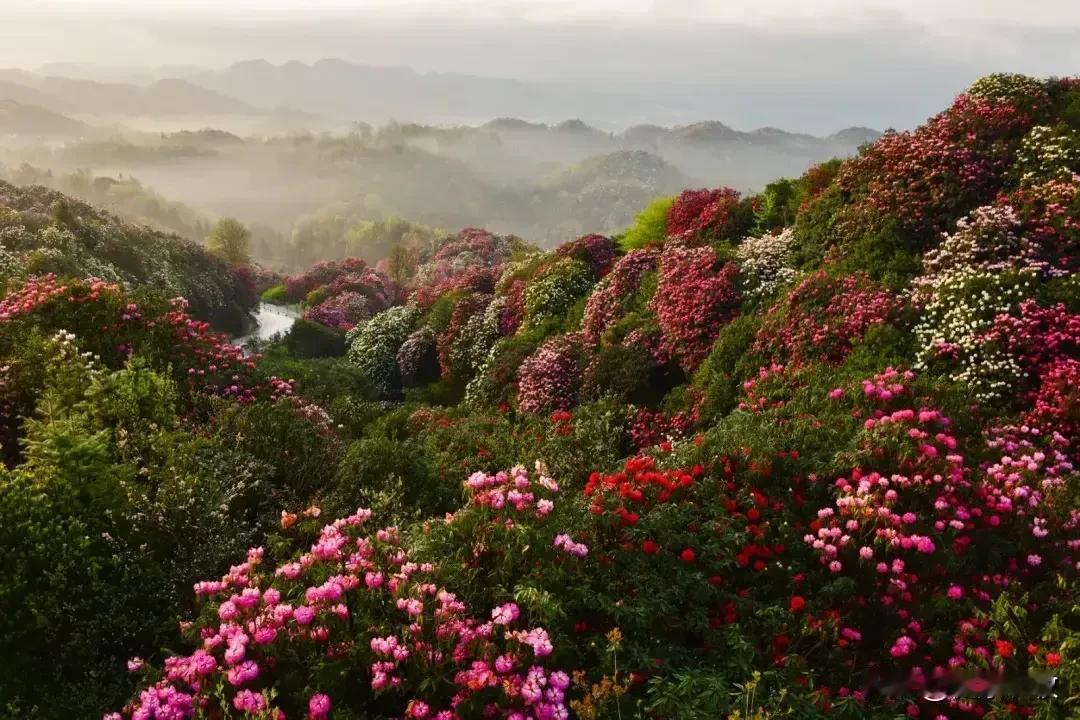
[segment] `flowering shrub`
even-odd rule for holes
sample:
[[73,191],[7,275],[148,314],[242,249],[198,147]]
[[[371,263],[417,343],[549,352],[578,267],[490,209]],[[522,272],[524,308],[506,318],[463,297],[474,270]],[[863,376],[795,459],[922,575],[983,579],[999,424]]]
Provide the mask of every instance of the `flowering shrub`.
[[1068,181],[1051,181],[1029,188],[1020,189],[1009,198],[1009,202],[1015,209],[1022,223],[1022,232],[1040,245],[1043,251],[1043,257],[1058,269],[1074,272],[1080,264],[1080,186],[1080,175],[1075,175]]
[[532,279],[525,287],[523,298],[526,327],[534,327],[548,320],[560,317],[570,309],[591,287],[593,282],[592,275],[587,265],[581,261],[570,259],[563,259],[555,262]]
[[644,275],[657,269],[660,255],[659,251],[651,249],[631,250],[617,261],[607,276],[593,289],[587,301],[582,322],[582,330],[586,338],[593,343],[598,342],[606,329],[632,309],[633,301],[640,287]]
[[581,383],[582,355],[581,339],[579,334],[555,336],[547,341],[531,356],[522,363],[519,370],[518,406],[523,412],[535,413],[568,408],[575,404]]
[[305,319],[339,330],[349,330],[358,323],[396,304],[400,300],[401,290],[386,274],[367,265],[366,261],[356,258],[319,262],[304,273],[285,278],[284,287],[285,297],[294,302],[303,301],[312,307],[304,315]]
[[669,443],[685,438],[698,419],[698,414],[696,408],[691,411],[680,411],[669,413],[639,409],[631,418],[629,430],[631,441],[635,448],[642,450],[656,446],[662,443]]
[[616,245],[612,239],[601,235],[591,234],[562,245],[556,250],[556,256],[572,258],[586,263],[595,277],[603,277],[609,271],[616,259]]
[[759,237],[745,237],[735,251],[741,273],[744,280],[745,292],[748,297],[758,297],[771,295],[795,278],[797,272],[792,265],[791,251],[795,238],[791,228],[786,228],[777,233],[767,233]]
[[1010,205],[980,207],[958,222],[953,233],[945,235],[941,244],[924,255],[924,275],[914,281],[917,292],[924,296],[932,296],[936,286],[947,281],[956,274],[968,272],[992,273],[1009,269],[1038,275],[1057,274],[1041,257],[1041,248],[1031,237],[1021,235],[1021,222]]
[[1009,93],[992,92],[976,86],[972,93],[959,96],[951,107],[912,132],[887,133],[861,155],[843,166],[838,181],[841,188],[864,197],[869,207],[910,229],[930,233],[944,231],[950,223],[972,208],[990,201],[1001,185],[1004,174],[1013,162],[1021,141],[1034,124],[1036,116],[1043,108],[1045,94],[1033,96],[1023,108],[1009,101]]
[[500,316],[487,312],[493,300],[492,295],[472,294],[461,298],[454,307],[448,327],[438,338],[439,363],[444,376],[468,379],[472,377],[482,364],[499,334],[497,323]]
[[721,327],[731,319],[737,310],[739,298],[735,288],[738,266],[733,263],[728,263],[717,269],[718,258],[710,247],[694,248],[671,246],[664,250],[660,263],[659,283],[649,307],[655,312],[664,337],[674,350],[682,367],[690,373],[706,356]]
[[347,331],[353,328],[361,321],[370,317],[372,312],[367,298],[363,295],[357,292],[349,290],[330,297],[306,312],[304,318],[309,321],[318,323],[329,327]]
[[[227,713],[234,709],[253,716],[329,718],[331,712],[374,710],[406,717],[448,720],[483,711],[507,718],[565,718],[564,692],[569,686],[568,674],[544,667],[553,647],[543,627],[522,627],[520,607],[509,601],[478,617],[456,595],[438,584],[438,567],[412,560],[395,527],[385,528],[365,536],[360,530],[372,513],[364,509],[323,526],[310,550],[274,568],[268,567],[263,548],[251,548],[246,562],[234,566],[222,578],[195,583],[195,593],[205,604],[203,615],[187,632],[197,643],[193,653],[166,658],[162,679],[147,688],[119,718],[190,717],[194,712]],[[323,665],[364,668],[364,687],[344,674],[322,672]],[[520,488],[503,495],[493,489],[479,495],[494,503],[496,495],[522,502]],[[283,526],[296,524],[296,515],[282,514]],[[489,481],[481,475],[469,479],[472,486]]]
[[684,190],[675,200],[668,213],[667,222],[667,231],[668,237],[690,242],[701,242],[719,239],[733,239],[742,230],[745,219],[739,216],[739,193],[734,189],[725,187],[717,189]]
[[398,306],[385,311],[353,329],[347,336],[349,361],[358,367],[369,380],[373,389],[382,396],[392,395],[400,385],[397,358],[398,351],[408,338],[419,315],[419,310],[411,306]]
[[[1039,662],[1042,651],[1035,643],[1022,643],[1016,626],[988,618],[987,613],[1011,597],[1018,599],[1053,576],[1052,564],[1073,562],[1068,547],[1075,529],[1054,507],[1053,497],[1064,489],[1060,474],[1071,472],[1063,438],[1044,436],[1036,429],[998,428],[988,431],[985,451],[989,459],[981,465],[967,462],[947,417],[933,408],[913,406],[909,391],[910,375],[888,370],[863,384],[862,393],[876,409],[865,420],[857,466],[833,483],[836,502],[819,510],[804,539],[829,575],[855,580],[851,601],[834,626],[850,643],[875,656],[892,678],[925,686],[947,670],[957,672],[993,667],[1013,668],[1017,662]],[[975,711],[971,703],[953,700],[956,712]],[[1028,607],[1045,618],[1052,607]],[[875,597],[873,609],[860,600]]]
[[490,293],[493,289],[490,284],[502,274],[502,270],[517,242],[512,236],[498,236],[484,230],[470,228],[444,239],[430,259],[417,268],[413,300],[422,306],[446,291],[455,288],[466,288],[481,292]]
[[1018,151],[1016,162],[1011,173],[1021,185],[1029,186],[1048,181],[1069,181],[1075,173],[1080,172],[1080,131],[1070,128],[1053,128],[1045,126],[1035,126],[1025,137]]
[[439,367],[436,349],[436,337],[434,332],[429,326],[423,326],[408,336],[399,349],[397,355],[397,363],[402,383],[406,386],[418,385],[437,379],[439,372]]
[[823,270],[807,277],[790,291],[787,296],[769,310],[753,346],[753,351],[777,358],[787,358],[797,361],[817,359],[827,362],[839,362],[850,352],[853,342],[864,335],[870,327],[886,323],[897,317],[902,305],[901,300],[860,273],[847,276],[838,282]]

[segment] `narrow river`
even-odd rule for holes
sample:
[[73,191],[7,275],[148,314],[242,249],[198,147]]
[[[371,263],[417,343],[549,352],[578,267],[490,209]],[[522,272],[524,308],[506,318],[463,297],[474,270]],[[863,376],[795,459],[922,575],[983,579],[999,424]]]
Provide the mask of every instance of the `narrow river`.
[[264,303],[260,303],[254,314],[256,324],[254,329],[248,334],[234,338],[232,342],[237,345],[246,345],[253,340],[267,340],[280,333],[284,333],[290,329],[298,317],[297,312],[289,307]]

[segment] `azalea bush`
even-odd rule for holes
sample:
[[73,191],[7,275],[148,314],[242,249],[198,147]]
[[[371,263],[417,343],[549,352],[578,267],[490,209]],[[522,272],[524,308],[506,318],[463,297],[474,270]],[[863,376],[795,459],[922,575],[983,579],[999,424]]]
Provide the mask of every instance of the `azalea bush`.
[[767,233],[759,237],[745,237],[735,251],[745,286],[745,293],[750,297],[769,296],[794,279],[797,273],[793,265],[791,250],[795,241],[794,232],[789,227],[777,233]]
[[630,312],[642,310],[640,299],[639,290],[646,275],[654,271],[658,265],[660,254],[654,250],[633,250],[618,260],[610,272],[591,292],[585,306],[582,324],[582,329],[589,341],[598,342],[608,327]]
[[668,213],[666,227],[668,236],[690,244],[719,240],[733,240],[747,230],[752,222],[752,208],[740,201],[740,194],[734,189],[725,187],[716,189],[685,190],[675,200]]
[[658,285],[649,307],[656,313],[659,326],[665,339],[673,348],[683,368],[691,373],[707,354],[719,331],[735,314],[739,301],[739,295],[735,284],[739,266],[733,263],[720,264],[715,252],[710,247],[692,248],[672,246],[666,249],[661,257]]
[[523,296],[524,318],[525,325],[535,327],[547,320],[556,319],[564,315],[593,285],[593,275],[588,265],[581,261],[569,258],[557,261],[542,271],[526,285]]
[[534,354],[522,363],[519,371],[518,394],[518,407],[525,412],[541,412],[559,409],[565,410],[575,404],[580,386],[583,366],[583,348],[580,336],[576,334],[555,337],[541,345]]

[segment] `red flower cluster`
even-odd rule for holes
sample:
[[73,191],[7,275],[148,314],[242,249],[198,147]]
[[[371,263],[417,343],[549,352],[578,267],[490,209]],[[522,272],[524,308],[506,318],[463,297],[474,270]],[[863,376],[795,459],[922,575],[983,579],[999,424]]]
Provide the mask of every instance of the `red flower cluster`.
[[701,466],[685,469],[664,470],[658,469],[654,458],[647,456],[639,456],[627,460],[622,471],[610,474],[592,473],[583,491],[586,498],[591,499],[590,510],[595,515],[611,513],[619,516],[623,524],[629,526],[636,524],[639,512],[644,512],[656,505],[677,500],[682,497],[682,492],[694,485],[695,480],[705,472]]
[[669,211],[667,219],[667,232],[669,237],[688,242],[727,238],[732,238],[736,230],[734,210],[738,206],[740,196],[737,190],[726,187],[715,189],[684,190],[675,201]]
[[1013,161],[1020,142],[1034,122],[1034,109],[1017,107],[1006,101],[960,95],[951,107],[914,131],[887,133],[858,157],[844,164],[839,177],[840,187],[864,199],[868,206],[911,229],[926,232],[931,238],[972,208],[990,202],[999,188],[1004,172]]
[[630,420],[629,434],[634,447],[640,450],[656,446],[662,443],[685,438],[700,417],[698,404],[691,410],[672,413],[639,409]]
[[662,334],[674,348],[682,366],[688,372],[692,372],[707,355],[721,328],[728,323],[738,310],[739,298],[735,285],[739,267],[734,263],[728,263],[717,269],[718,257],[711,247],[690,248],[670,245],[662,254],[658,287],[650,306],[656,314]]
[[805,279],[769,311],[755,341],[754,350],[773,358],[786,358],[797,361],[810,360],[838,363],[850,352],[853,341],[863,336],[871,326],[883,324],[897,316],[903,306],[903,301],[863,273],[849,275],[838,281],[823,271],[818,271]]

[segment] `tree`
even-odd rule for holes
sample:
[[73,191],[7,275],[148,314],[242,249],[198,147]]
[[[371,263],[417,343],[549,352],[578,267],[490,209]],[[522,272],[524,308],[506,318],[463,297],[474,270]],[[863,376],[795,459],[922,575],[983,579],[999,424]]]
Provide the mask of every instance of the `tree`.
[[233,265],[248,265],[250,261],[250,231],[241,223],[237,220],[232,218],[223,218],[215,224],[207,239],[207,244],[210,252]]

